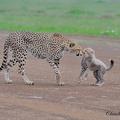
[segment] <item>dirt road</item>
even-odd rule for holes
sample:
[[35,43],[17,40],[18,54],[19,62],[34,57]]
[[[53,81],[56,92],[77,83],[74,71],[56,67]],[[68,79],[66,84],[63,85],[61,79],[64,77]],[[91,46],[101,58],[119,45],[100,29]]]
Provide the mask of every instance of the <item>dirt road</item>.
[[[62,79],[62,81],[66,83],[65,86],[57,86],[54,77],[54,73],[52,69],[49,65],[45,60],[39,60],[35,58],[29,53],[28,55],[28,59],[26,67],[26,74],[28,78],[34,81],[35,85],[31,86],[25,84],[20,75],[17,73],[18,65],[17,65],[10,70],[10,77],[13,81],[13,84],[5,84],[3,77],[3,72],[0,73],[0,120],[59,120],[120,120],[120,39],[116,39],[103,37],[94,37],[79,35],[66,35],[70,38],[74,40],[79,40],[84,49],[85,47],[89,47],[93,48],[96,52],[96,56],[109,66],[109,60],[110,58],[114,60],[115,64],[111,71],[107,72],[104,77],[106,83],[101,87],[96,87],[91,84],[95,82],[95,80],[91,72],[89,75],[87,81],[82,81],[82,83],[78,85],[78,78],[80,70],[80,66],[81,58],[69,53],[65,53],[64,57],[60,60],[60,68]],[[3,51],[3,47],[5,39],[10,32],[0,31],[0,64],[2,61]]]

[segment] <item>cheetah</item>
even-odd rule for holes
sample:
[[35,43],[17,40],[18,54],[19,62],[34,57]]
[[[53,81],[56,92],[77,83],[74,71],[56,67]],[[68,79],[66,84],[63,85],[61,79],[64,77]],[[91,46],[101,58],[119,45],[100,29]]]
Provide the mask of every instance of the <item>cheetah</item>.
[[[58,85],[64,85],[64,82],[61,82],[61,75],[59,71],[59,62],[62,57],[64,53],[64,51],[68,51],[68,52],[76,54],[76,56],[82,55],[82,47],[77,43],[72,41],[66,37],[60,34],[61,33],[45,34],[37,32],[23,31],[17,31],[12,33],[6,38],[6,40],[4,46],[3,59],[2,66],[1,64],[0,70],[1,72],[4,68],[5,70],[4,75],[4,79],[6,83],[11,84],[13,83],[13,81],[9,79],[9,74],[8,74],[11,67],[12,67],[17,63],[18,63],[19,71],[25,83],[29,85],[33,85],[34,83],[34,82],[28,79],[25,73],[25,66],[27,59],[27,53],[28,51],[32,53],[33,56],[38,58],[41,59],[46,59],[46,60],[50,65],[53,69],[55,74],[55,78],[57,82]],[[11,58],[7,64],[7,62],[9,49],[11,52]]]
[[97,81],[96,82],[94,85],[98,86],[102,86],[104,83],[103,75],[104,75],[106,71],[108,71],[113,67],[114,63],[114,61],[112,60],[110,60],[110,66],[107,67],[103,62],[95,57],[95,52],[94,50],[90,48],[85,48],[87,49],[84,49],[83,53],[83,57],[81,62],[81,66],[82,66],[79,78],[81,80],[79,81],[80,83],[82,79],[86,80],[88,75],[88,70],[93,71],[93,74]]

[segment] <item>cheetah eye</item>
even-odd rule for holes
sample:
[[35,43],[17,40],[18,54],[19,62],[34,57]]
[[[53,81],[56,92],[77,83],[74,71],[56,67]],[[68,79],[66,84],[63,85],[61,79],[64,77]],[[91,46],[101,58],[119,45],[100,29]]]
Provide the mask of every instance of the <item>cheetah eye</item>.
[[70,48],[71,46],[71,48],[75,46],[75,43],[71,43],[69,46]]

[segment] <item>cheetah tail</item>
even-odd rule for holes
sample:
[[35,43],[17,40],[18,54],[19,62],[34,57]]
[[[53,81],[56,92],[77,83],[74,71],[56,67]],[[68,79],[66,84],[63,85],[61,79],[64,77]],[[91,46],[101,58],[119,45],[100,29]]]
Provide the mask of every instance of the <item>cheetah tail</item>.
[[4,48],[4,50],[3,55],[4,53],[3,57],[3,61],[1,66],[0,67],[0,73],[5,67],[6,69],[7,60],[8,56],[8,52],[9,46],[8,41],[5,41]]
[[114,63],[114,61],[110,59],[109,62],[110,60],[110,66],[106,68],[106,71],[108,71],[113,67]]

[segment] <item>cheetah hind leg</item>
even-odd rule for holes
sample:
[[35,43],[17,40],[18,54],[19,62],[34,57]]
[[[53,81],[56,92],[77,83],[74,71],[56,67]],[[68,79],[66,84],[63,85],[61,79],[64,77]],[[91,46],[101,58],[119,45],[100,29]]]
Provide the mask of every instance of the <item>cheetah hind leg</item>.
[[13,82],[13,81],[9,79],[9,77],[8,70],[6,68],[4,74],[4,79],[7,84],[12,84]]
[[34,82],[29,80],[25,74],[23,75],[22,73],[22,77],[26,84],[30,85],[34,85]]
[[4,79],[7,84],[12,84],[13,82],[13,81],[9,79],[9,74],[8,74],[11,67],[13,67],[16,63],[17,62],[15,58],[14,57],[12,58],[11,59],[7,65],[7,66],[4,73]]
[[34,85],[34,82],[28,79],[27,76],[26,77],[24,70],[25,72],[25,64],[23,64],[22,62],[20,63],[19,63],[18,67],[19,65],[18,72],[19,73],[21,73],[23,79],[26,84],[30,85]]
[[103,74],[98,70],[96,71],[94,71],[93,74],[97,81],[96,82],[94,85],[97,86],[102,86],[104,83]]

